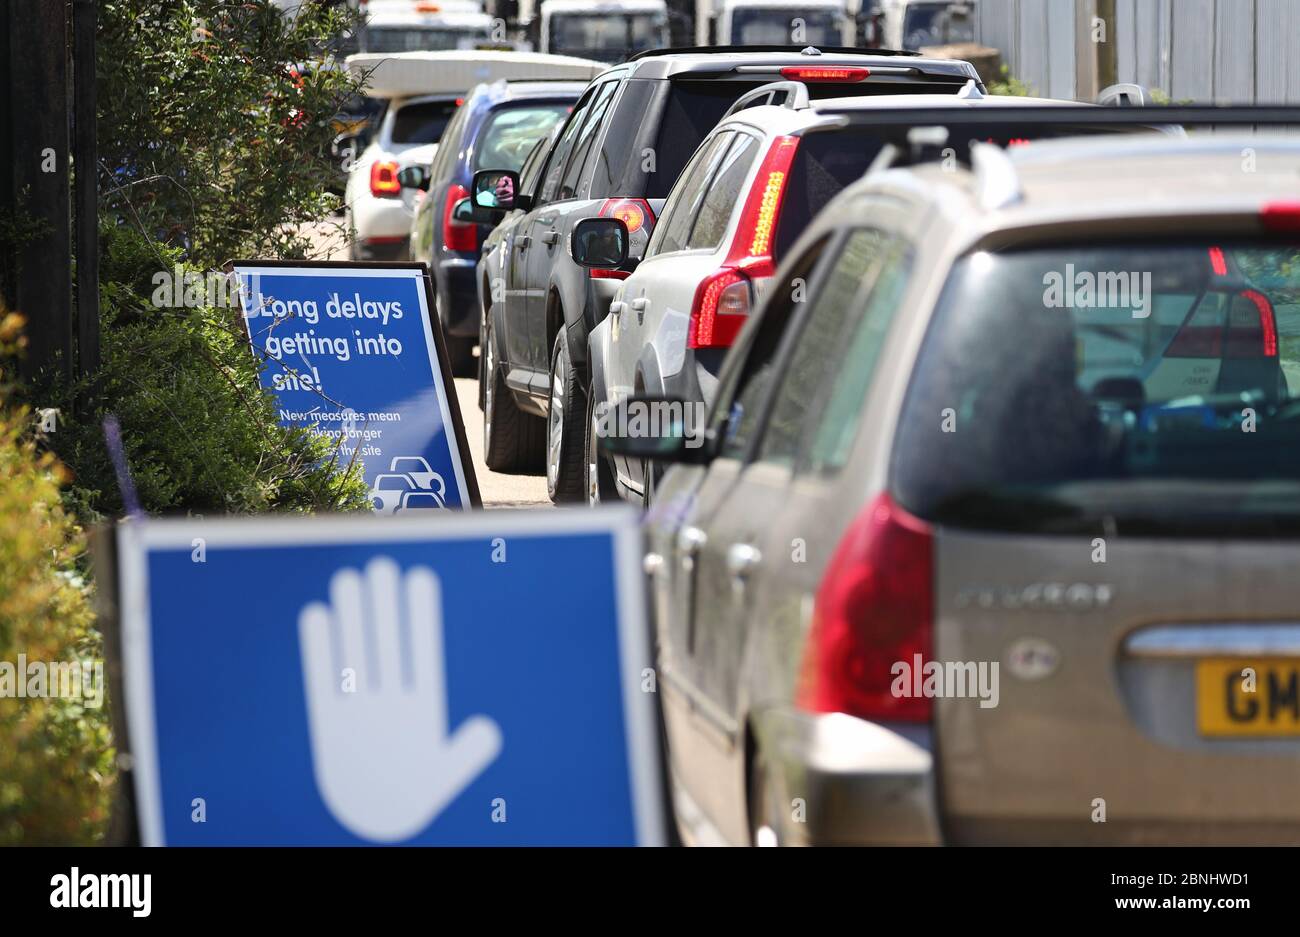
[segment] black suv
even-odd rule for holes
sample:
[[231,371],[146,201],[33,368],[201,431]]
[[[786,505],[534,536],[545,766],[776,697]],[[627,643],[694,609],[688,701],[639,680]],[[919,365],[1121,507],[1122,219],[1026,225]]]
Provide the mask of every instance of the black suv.
[[[782,47],[748,47],[741,52],[728,49],[687,49],[644,53],[597,76],[574,108],[531,191],[522,191],[516,172],[483,169],[474,178],[475,211],[498,218],[510,211],[525,211],[500,233],[495,265],[479,263],[478,288],[484,315],[484,339],[493,343],[482,378],[488,383],[485,443],[487,465],[498,472],[530,469],[544,449],[549,493],[556,502],[585,498],[583,459],[588,384],[587,349],[589,331],[605,317],[620,281],[631,272],[649,240],[658,209],[698,145],[740,96],[774,80],[803,82],[814,99],[868,94],[957,93],[971,80],[984,90],[971,64],[892,52]],[[598,216],[620,217],[630,232],[629,261],[619,270],[595,270],[578,265],[569,254],[569,237],[577,221]]]

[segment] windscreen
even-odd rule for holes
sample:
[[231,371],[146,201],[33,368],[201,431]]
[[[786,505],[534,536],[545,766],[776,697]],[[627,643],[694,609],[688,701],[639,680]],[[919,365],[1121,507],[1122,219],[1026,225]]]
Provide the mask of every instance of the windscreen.
[[1112,245],[1055,247],[1006,254],[976,253],[956,265],[928,330],[897,430],[892,479],[897,499],[921,517],[956,526],[1058,533],[1111,530],[1137,535],[1294,533],[1300,529],[1300,243],[1145,242]]
[[566,118],[573,105],[563,104],[539,104],[502,108],[494,113],[477,141],[473,159],[474,169],[508,169],[518,172],[539,141],[548,136],[554,128]]
[[392,142],[396,144],[426,144],[438,142],[455,112],[458,105],[453,100],[415,103],[406,105],[398,110],[394,118],[392,134]]
[[658,48],[663,44],[663,32],[666,22],[662,15],[654,14],[577,14],[552,16],[550,27],[550,47],[552,52],[580,56],[588,56],[610,61],[618,60],[644,50]]
[[736,8],[732,14],[731,43],[738,45],[774,45],[805,44],[817,46],[839,46],[842,40],[837,15],[829,11],[810,11],[792,6],[788,8]]
[[969,5],[945,2],[917,4],[908,7],[904,16],[903,31],[903,49],[913,51],[930,46],[938,46],[975,41],[973,12]]
[[484,29],[443,27],[381,27],[371,26],[364,30],[362,36],[363,51],[374,53],[393,53],[415,51],[445,51],[461,49],[473,49],[476,45],[487,42],[489,37]]

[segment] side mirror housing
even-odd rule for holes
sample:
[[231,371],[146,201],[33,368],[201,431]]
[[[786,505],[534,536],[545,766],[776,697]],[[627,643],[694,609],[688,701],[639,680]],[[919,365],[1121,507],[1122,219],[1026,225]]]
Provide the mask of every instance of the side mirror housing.
[[613,405],[603,402],[595,404],[593,428],[598,435],[600,448],[606,453],[639,459],[684,464],[700,464],[708,462],[712,456],[706,435],[707,413],[704,403],[663,396],[633,395]]
[[581,266],[597,269],[617,269],[627,262],[630,236],[627,226],[623,220],[609,217],[585,218],[576,224],[571,234],[570,251],[572,258]]
[[519,189],[519,177],[517,172],[505,170],[480,170],[474,174],[471,197],[476,208],[507,213],[515,208]]
[[409,166],[399,171],[397,178],[402,188],[415,189],[422,191],[427,191],[430,184],[429,168],[422,166]]

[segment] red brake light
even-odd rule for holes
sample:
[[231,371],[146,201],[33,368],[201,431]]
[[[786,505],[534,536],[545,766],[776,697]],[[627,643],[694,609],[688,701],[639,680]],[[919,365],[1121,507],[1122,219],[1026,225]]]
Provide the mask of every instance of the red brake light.
[[689,348],[706,348],[729,347],[745,322],[751,307],[751,286],[747,276],[730,267],[716,271],[698,285],[694,298],[686,342]]
[[802,709],[815,712],[841,712],[871,720],[926,722],[932,717],[932,700],[921,695],[894,696],[894,665],[902,661],[912,670],[917,656],[928,663],[932,649],[933,613],[933,543],[930,526],[899,508],[887,494],[881,494],[850,524],[827,567],[817,593],[796,698]]
[[1260,219],[1264,227],[1271,231],[1293,232],[1300,231],[1300,202],[1279,202],[1264,205],[1260,213]]
[[1226,276],[1228,272],[1225,256],[1223,250],[1218,247],[1209,247],[1209,256],[1214,274],[1218,276]]
[[1225,356],[1231,358],[1277,358],[1278,346],[1275,316],[1272,304],[1266,296],[1252,289],[1247,289],[1233,297],[1229,306]]
[[379,197],[390,197],[400,195],[401,186],[397,176],[399,170],[397,163],[389,161],[378,161],[372,164],[370,176],[370,187],[373,195]]
[[799,144],[798,137],[782,136],[775,139],[765,157],[747,197],[734,241],[727,262],[756,276],[770,276],[773,271],[772,249],[775,231],[790,169]]
[[862,67],[818,67],[792,66],[780,69],[781,76],[788,80],[819,83],[824,82],[861,82],[871,75],[869,69]]
[[444,205],[442,221],[444,249],[457,252],[472,253],[478,249],[477,234],[477,225],[472,222],[456,221],[453,216],[454,207],[461,200],[469,197],[468,189],[459,184],[453,184],[448,189]]

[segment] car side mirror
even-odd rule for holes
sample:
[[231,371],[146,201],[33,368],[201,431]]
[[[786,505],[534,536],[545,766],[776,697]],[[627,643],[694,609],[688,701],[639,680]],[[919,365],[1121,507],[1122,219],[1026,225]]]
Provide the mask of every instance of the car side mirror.
[[398,181],[402,188],[427,191],[430,183],[430,175],[427,167],[417,165],[404,168],[397,175]]
[[466,197],[459,200],[453,205],[452,214],[452,219],[457,222],[470,223],[481,221],[470,198]]
[[472,196],[474,207],[493,211],[506,212],[513,210],[516,206],[516,201],[519,190],[519,176],[515,171],[479,170],[473,177]]
[[704,403],[663,396],[636,395],[625,398],[613,405],[604,402],[596,403],[593,413],[593,429],[597,435],[600,448],[606,453],[639,459],[684,464],[700,464],[709,461],[711,454],[706,435],[707,411]]
[[597,269],[617,269],[628,261],[629,233],[626,223],[619,218],[599,217],[583,219],[576,224],[571,235],[570,250],[573,259],[581,266]]

